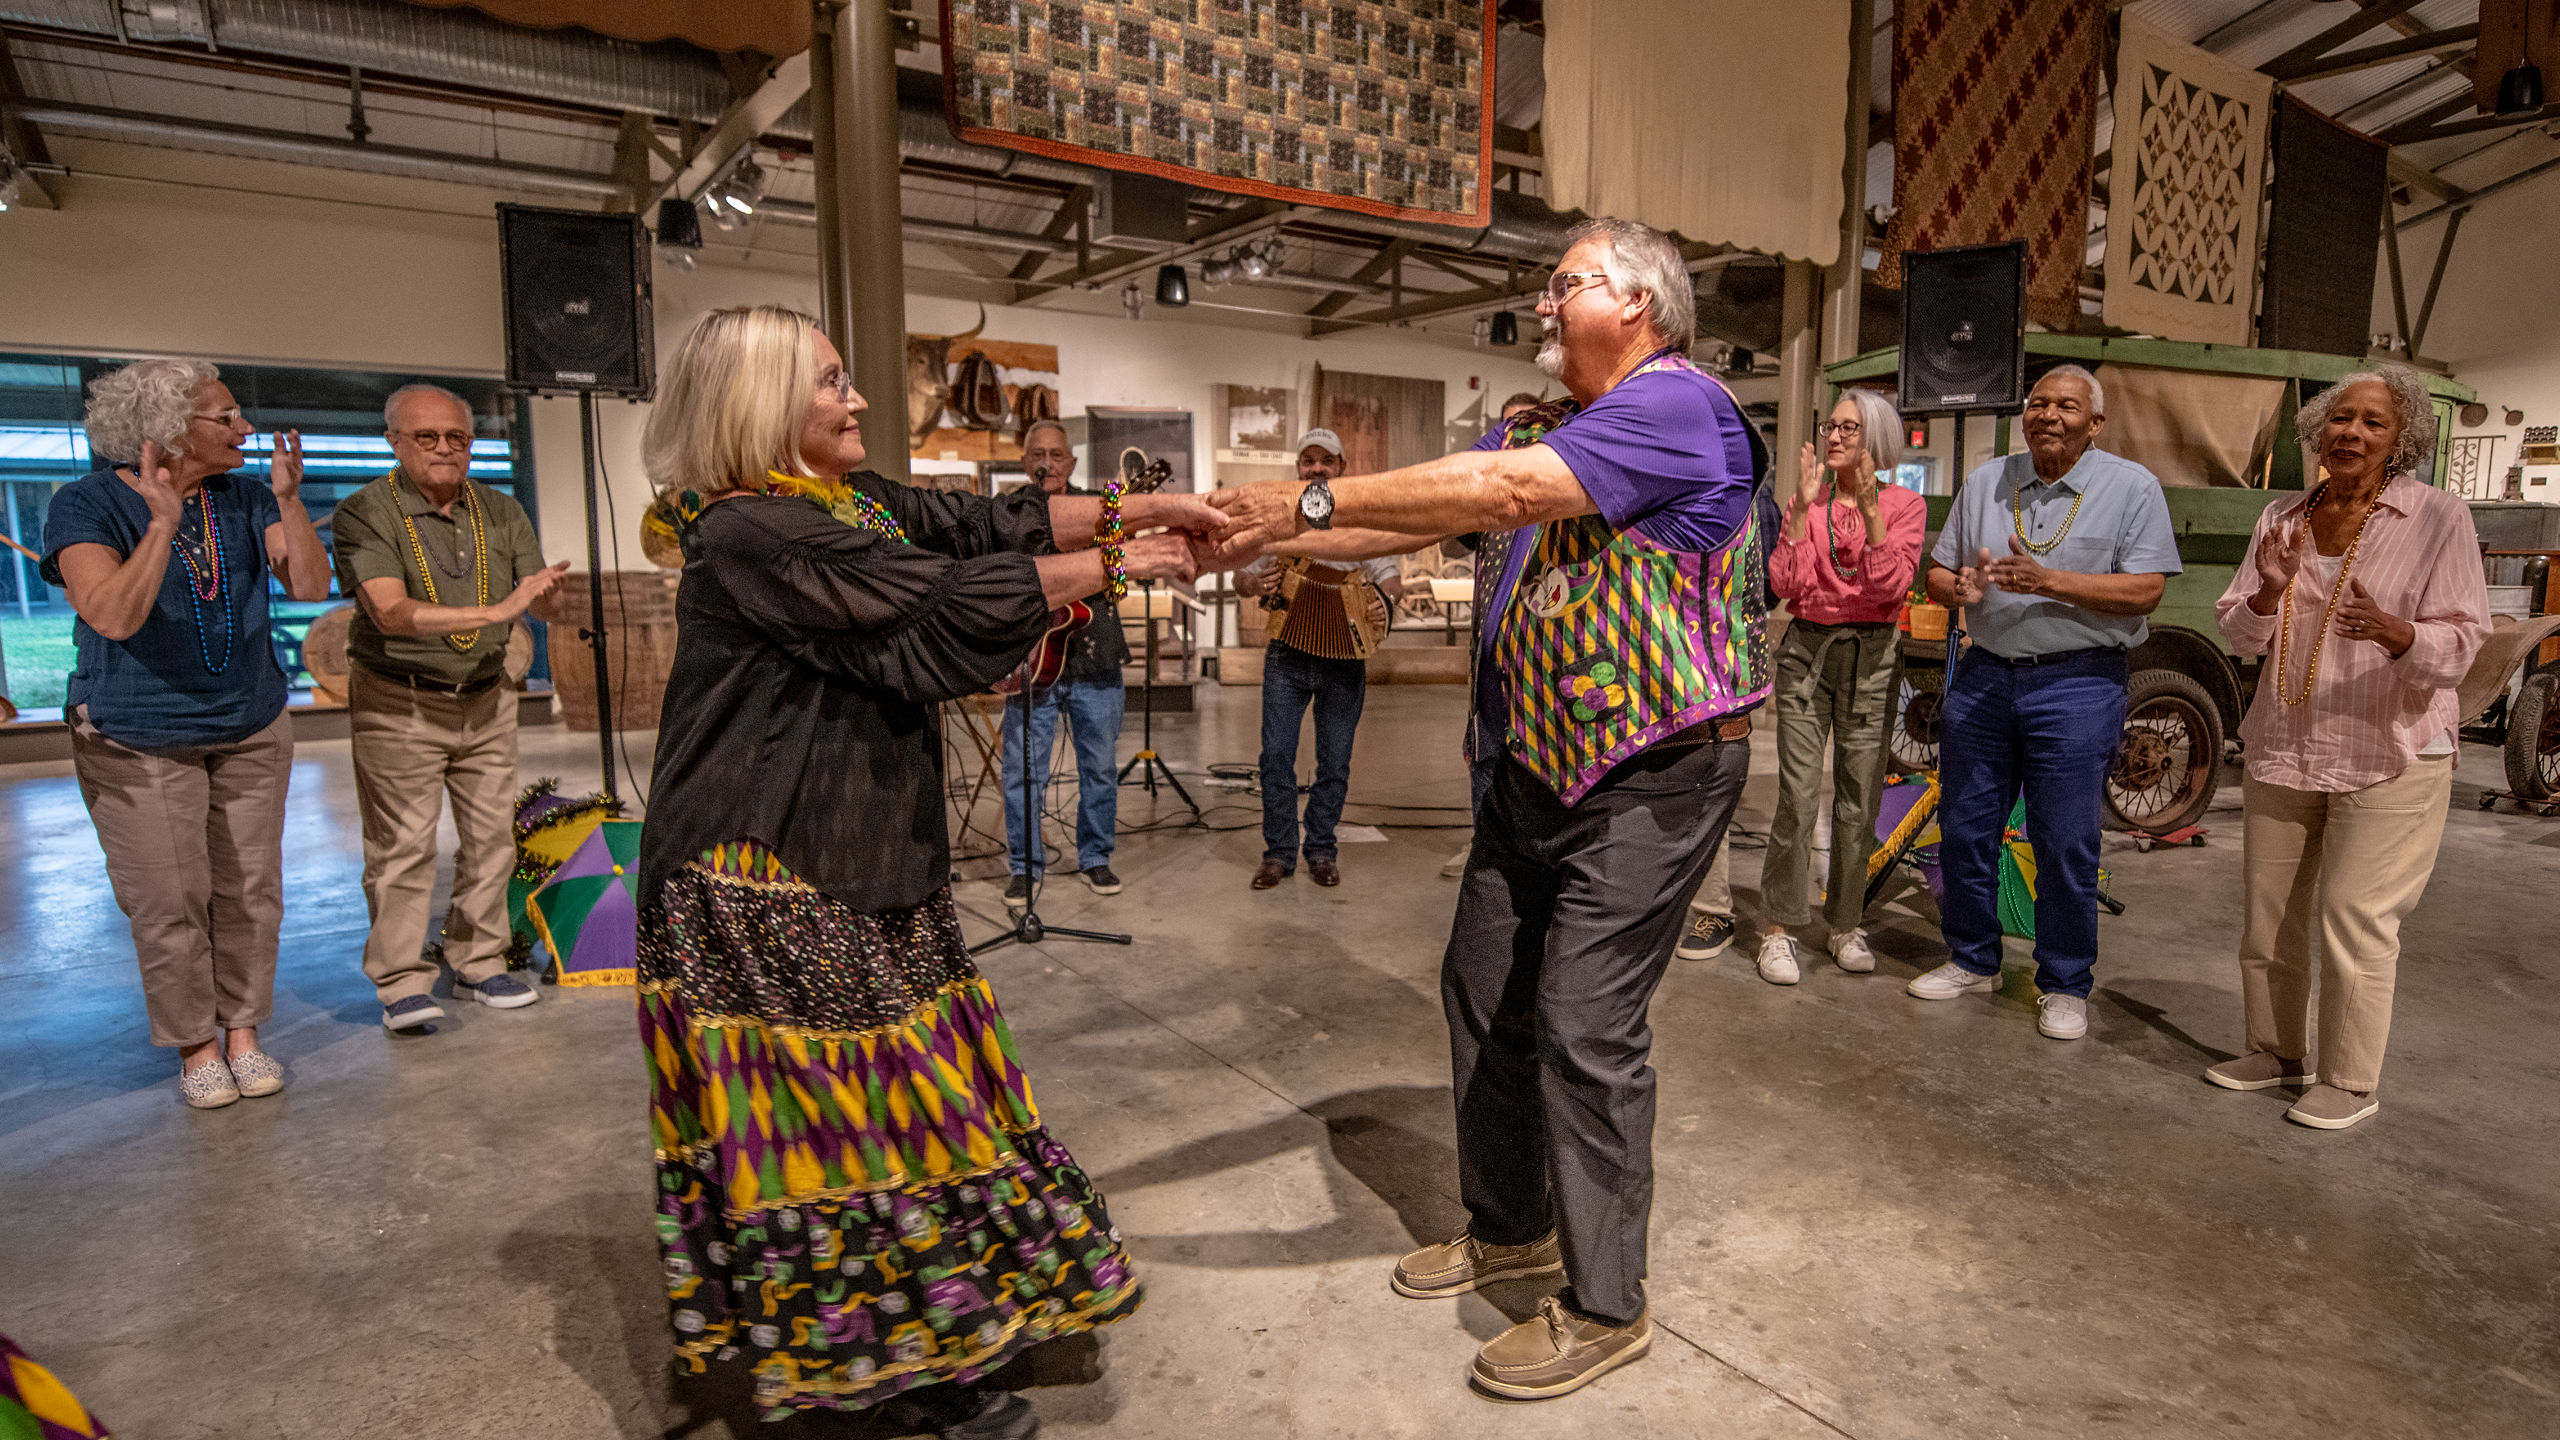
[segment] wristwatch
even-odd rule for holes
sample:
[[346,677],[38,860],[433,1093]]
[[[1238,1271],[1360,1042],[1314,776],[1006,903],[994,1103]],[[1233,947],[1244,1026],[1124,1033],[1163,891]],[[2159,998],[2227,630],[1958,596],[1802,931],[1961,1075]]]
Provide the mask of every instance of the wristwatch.
[[1298,499],[1298,512],[1303,523],[1308,529],[1325,530],[1330,528],[1334,511],[1334,500],[1327,480],[1319,479],[1305,485]]

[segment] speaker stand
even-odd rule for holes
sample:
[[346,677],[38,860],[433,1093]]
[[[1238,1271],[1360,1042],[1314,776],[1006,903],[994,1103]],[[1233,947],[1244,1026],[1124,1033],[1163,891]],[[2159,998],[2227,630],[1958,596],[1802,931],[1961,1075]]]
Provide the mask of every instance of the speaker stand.
[[1966,413],[1959,411],[1952,416],[1952,432],[1954,485],[1951,493],[1961,494],[1967,472],[1968,453],[1966,447]]
[[1135,773],[1151,799],[1157,796],[1159,783],[1170,787],[1191,811],[1196,823],[1201,817],[1201,809],[1152,746],[1152,692],[1158,660],[1157,621],[1153,613],[1153,581],[1143,582],[1147,613],[1144,646],[1144,670],[1142,676],[1142,747],[1119,772],[1118,785],[1125,787],[1132,783],[1131,777]]
[[1010,931],[968,947],[970,955],[980,954],[1008,943],[1036,945],[1054,937],[1122,945],[1134,943],[1130,934],[1046,926],[1037,913],[1037,900],[1045,882],[1046,863],[1039,865],[1039,874],[1031,874],[1031,858],[1035,853],[1045,863],[1046,842],[1041,837],[1042,815],[1036,804],[1032,777],[1031,713],[1036,698],[1027,673],[1020,694],[1021,730],[1021,799],[1026,835],[1006,837],[1006,852],[1009,865],[1015,844],[1021,843],[1026,859],[1026,900]]
[[602,772],[602,794],[609,805],[618,804],[613,719],[603,593],[602,547],[598,519],[598,491],[597,434],[592,391],[581,391],[578,398],[584,458],[584,492],[586,537],[590,571],[590,624],[578,634],[591,648]]

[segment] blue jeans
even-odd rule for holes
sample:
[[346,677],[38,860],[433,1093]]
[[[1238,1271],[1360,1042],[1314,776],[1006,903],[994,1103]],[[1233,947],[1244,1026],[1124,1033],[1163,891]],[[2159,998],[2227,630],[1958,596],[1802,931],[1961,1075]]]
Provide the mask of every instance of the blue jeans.
[[2087,997],[2097,950],[2097,879],[2103,784],[2120,746],[2126,708],[2126,657],[2112,649],[2032,667],[2011,667],[1989,657],[1968,655],[1957,663],[1947,682],[1943,704],[1941,841],[1943,930],[1953,961],[1974,974],[1995,975],[2002,969],[2003,933],[1998,914],[1999,860],[2008,815],[2023,788],[2026,829],[2037,862],[2034,953],[2041,992]]
[[[1033,700],[1030,718],[1031,746],[1036,759],[1031,784],[1036,803],[1045,792],[1058,717],[1065,712],[1076,753],[1078,773],[1077,869],[1088,870],[1108,864],[1115,846],[1117,789],[1116,752],[1125,703],[1125,690],[1117,676],[1104,680],[1061,683]],[[1022,697],[1009,699],[1003,723],[1002,778],[1010,873],[1040,875],[1045,869],[1045,845],[1023,815]]]
[[1263,676],[1260,781],[1264,813],[1265,857],[1294,867],[1301,852],[1298,816],[1296,770],[1300,723],[1313,702],[1317,772],[1306,804],[1303,852],[1308,858],[1333,858],[1337,852],[1336,828],[1347,797],[1349,768],[1356,728],[1365,702],[1365,661],[1319,658],[1274,640],[1267,647]]

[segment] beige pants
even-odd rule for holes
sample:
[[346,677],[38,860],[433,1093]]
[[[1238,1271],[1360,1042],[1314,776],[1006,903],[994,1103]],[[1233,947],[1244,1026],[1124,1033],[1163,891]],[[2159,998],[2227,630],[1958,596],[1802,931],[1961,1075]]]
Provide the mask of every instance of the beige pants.
[[1732,836],[1729,826],[1727,834],[1719,844],[1714,860],[1691,899],[1689,908],[1693,913],[1719,916],[1731,920],[1734,915],[1729,873],[1729,858]]
[[281,838],[294,739],[287,714],[247,739],[221,746],[147,751],[125,746],[98,731],[81,705],[70,716],[75,775],[99,836],[113,893],[130,923],[154,1045],[185,1049],[265,1022],[271,1010],[283,902]]
[[2448,811],[2452,758],[2414,759],[2401,775],[2352,792],[2317,792],[2246,780],[2244,828],[2246,910],[2240,950],[2247,1050],[2298,1060],[2309,1054],[2310,936],[2315,920],[2321,937],[2317,1074],[2327,1084],[2361,1092],[2376,1089],[2392,1015],[2401,922],[2419,901],[2434,866]]
[[350,685],[351,756],[361,816],[364,863],[362,880],[372,924],[361,961],[385,1005],[431,991],[438,977],[437,965],[423,954],[436,871],[439,817],[449,795],[459,838],[451,898],[443,927],[445,957],[461,980],[472,984],[504,972],[507,941],[506,891],[514,859],[511,804],[517,784],[517,694],[504,683],[474,695],[451,695],[417,690],[356,667]]

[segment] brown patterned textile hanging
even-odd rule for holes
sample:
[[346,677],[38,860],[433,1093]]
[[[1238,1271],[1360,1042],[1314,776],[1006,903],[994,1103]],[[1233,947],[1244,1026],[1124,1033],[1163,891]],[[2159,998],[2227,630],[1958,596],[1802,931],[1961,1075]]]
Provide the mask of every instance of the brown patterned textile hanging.
[[946,106],[952,128],[964,140],[1254,196],[1402,219],[1483,226],[1490,216],[1494,0],[1376,0],[1331,4],[1299,0],[941,0]]
[[1900,252],[2021,239],[2028,243],[2028,292],[2030,317],[2049,326],[2065,326],[2077,315],[2079,279],[2086,257],[2092,122],[2099,88],[2107,7],[2103,0],[1912,0],[1896,6],[1893,66],[1895,105],[1895,214],[1886,234],[1877,283],[1901,289]]

